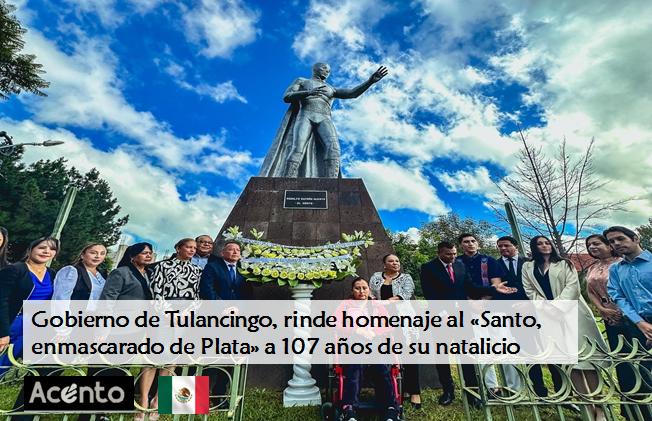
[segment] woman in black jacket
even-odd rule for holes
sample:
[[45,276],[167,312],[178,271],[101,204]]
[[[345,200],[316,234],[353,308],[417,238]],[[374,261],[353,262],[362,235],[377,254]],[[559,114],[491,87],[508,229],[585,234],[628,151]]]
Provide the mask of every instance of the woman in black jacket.
[[[59,251],[59,241],[51,237],[42,237],[32,242],[25,253],[26,260],[8,266],[0,271],[0,353],[4,351],[10,343],[14,345],[13,354],[16,359],[22,352],[23,339],[22,324],[22,316],[23,300],[49,300],[53,292],[53,281],[57,271],[46,266],[47,262],[55,258]],[[2,366],[8,366],[9,359],[6,354],[0,362],[0,374],[7,370]]]
[[[152,295],[149,288],[149,276],[146,267],[151,263],[153,255],[153,247],[150,243],[142,242],[130,246],[126,251],[117,268],[110,273],[99,300],[106,300],[115,302],[115,300],[152,300]],[[139,404],[144,409],[149,409],[149,390],[152,384],[156,370],[142,366],[139,384],[141,395]],[[111,314],[113,307],[109,306],[102,306],[97,310],[101,314]],[[144,333],[135,331],[133,338],[136,343],[143,339]],[[136,413],[133,420],[144,420],[145,413]],[[149,419],[153,420],[158,419],[158,413],[152,412]],[[96,342],[102,342],[106,339],[106,335],[96,338]],[[113,374],[124,374],[120,369]]]

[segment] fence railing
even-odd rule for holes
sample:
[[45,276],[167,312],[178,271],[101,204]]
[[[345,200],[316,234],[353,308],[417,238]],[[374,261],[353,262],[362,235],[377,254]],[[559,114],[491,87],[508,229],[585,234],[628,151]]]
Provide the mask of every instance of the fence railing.
[[[170,371],[170,375],[176,375],[176,371],[180,371],[179,375],[183,376],[192,375],[200,376],[208,370],[213,369],[223,372],[227,380],[226,395],[210,395],[210,414],[221,414],[225,420],[234,421],[240,421],[242,417],[247,374],[246,358],[233,359],[229,364],[191,365],[178,366],[177,370],[163,366],[149,364],[117,365],[94,366],[71,365],[25,365],[12,358],[12,344],[7,351],[12,367],[0,367],[10,369],[0,377],[0,401],[4,401],[4,407],[0,407],[0,420],[16,420],[25,415],[33,416],[34,421],[38,421],[42,416],[55,414],[59,415],[62,421],[68,421],[74,413],[68,412],[64,413],[31,411],[24,411],[23,405],[13,406],[23,385],[23,379],[27,376],[57,376],[62,375],[64,371],[73,376],[86,376],[88,368],[93,368],[94,376],[99,377],[106,375],[104,371],[111,370],[115,374],[133,377],[134,385],[137,385],[143,373],[142,368],[162,369]],[[146,409],[141,407],[134,396],[134,412],[124,412],[112,415],[111,419],[120,421],[131,420],[134,415],[139,413],[144,415],[144,421],[152,421],[158,418],[157,409]],[[207,421],[209,415],[177,415],[172,416],[174,421],[186,420],[191,421]],[[100,421],[98,414],[91,414],[89,421]]]
[[[505,365],[496,365],[501,383],[498,391],[486,386],[485,374],[495,366],[484,366],[476,365],[476,372],[480,381],[478,387],[469,387],[464,384],[464,379],[460,376],[463,390],[481,401],[485,420],[492,421],[492,409],[504,408],[508,421],[523,419],[528,411],[536,421],[548,419],[542,417],[541,410],[552,411],[558,420],[566,420],[564,409],[574,405],[579,408],[582,420],[591,421],[590,408],[593,404],[602,409],[608,421],[618,421],[618,412],[628,419],[638,421],[652,421],[652,352],[636,339],[630,344],[621,334],[617,345],[613,351],[604,350],[589,338],[580,351],[579,363],[588,363],[598,374],[598,384],[593,391],[584,381],[584,390],[578,390],[578,381],[573,382],[573,377],[577,378],[573,365],[549,365],[547,369],[556,371],[562,383],[559,388],[545,397],[537,395],[530,377],[530,371],[536,366],[532,365],[518,365],[512,366],[518,374],[521,385],[520,390],[513,390],[506,386]],[[627,372],[627,383],[632,387],[624,391],[618,375]],[[467,421],[471,420],[470,405],[463,399]]]

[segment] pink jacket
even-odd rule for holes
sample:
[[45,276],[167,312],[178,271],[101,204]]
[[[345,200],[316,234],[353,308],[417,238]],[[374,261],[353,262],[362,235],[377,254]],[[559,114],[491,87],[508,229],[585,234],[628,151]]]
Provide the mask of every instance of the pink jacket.
[[[353,320],[354,326],[357,318],[361,316],[364,316],[368,318],[371,316],[382,316],[389,317],[389,315],[383,306],[372,299],[366,300],[368,301],[364,307],[357,306],[357,301],[352,299],[347,299],[339,305],[334,314],[337,320],[338,331],[342,331],[352,335],[359,327],[357,326],[351,327],[350,316]],[[365,330],[373,330],[378,335],[393,331],[393,327],[379,327],[377,322],[375,327],[369,327],[370,323],[368,323],[366,327],[361,328]],[[343,312],[346,311],[346,319],[347,327],[343,327]]]

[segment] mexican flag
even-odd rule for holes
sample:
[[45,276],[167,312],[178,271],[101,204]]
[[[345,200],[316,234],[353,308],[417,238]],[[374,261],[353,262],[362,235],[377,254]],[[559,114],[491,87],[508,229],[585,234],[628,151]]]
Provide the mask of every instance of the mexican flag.
[[209,385],[208,376],[159,376],[158,381],[158,414],[209,414]]

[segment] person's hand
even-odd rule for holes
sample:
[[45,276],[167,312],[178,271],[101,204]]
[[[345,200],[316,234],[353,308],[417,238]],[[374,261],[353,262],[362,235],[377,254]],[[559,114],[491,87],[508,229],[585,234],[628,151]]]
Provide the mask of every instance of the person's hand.
[[373,83],[377,83],[378,82],[388,74],[388,70],[385,66],[381,66],[370,78],[369,80]]
[[647,340],[648,341],[646,341],[648,345],[652,344],[652,324],[645,321],[641,321],[637,323],[637,326],[645,336]]
[[105,334],[101,335],[97,335],[94,340],[95,343],[104,343],[106,340],[108,336],[108,334]]
[[223,309],[222,315],[227,316],[227,315],[231,315],[231,311],[233,311],[235,316],[237,316],[239,313],[239,308],[234,306],[230,306],[232,307],[229,307],[224,310]]
[[308,96],[314,96],[323,95],[327,95],[327,90],[326,86],[319,86],[308,91]]
[[496,291],[503,294],[512,294],[517,292],[518,290],[515,288],[506,286],[507,282],[503,282],[495,286]]
[[8,347],[10,339],[9,335],[4,337],[0,337],[0,353],[4,352],[4,350]]
[[64,343],[68,342],[69,338],[69,335],[56,334],[50,341],[50,342],[55,343]]
[[604,320],[609,322],[615,324],[619,323],[622,319],[622,314],[619,310],[615,309],[605,308],[602,312],[603,318]]

